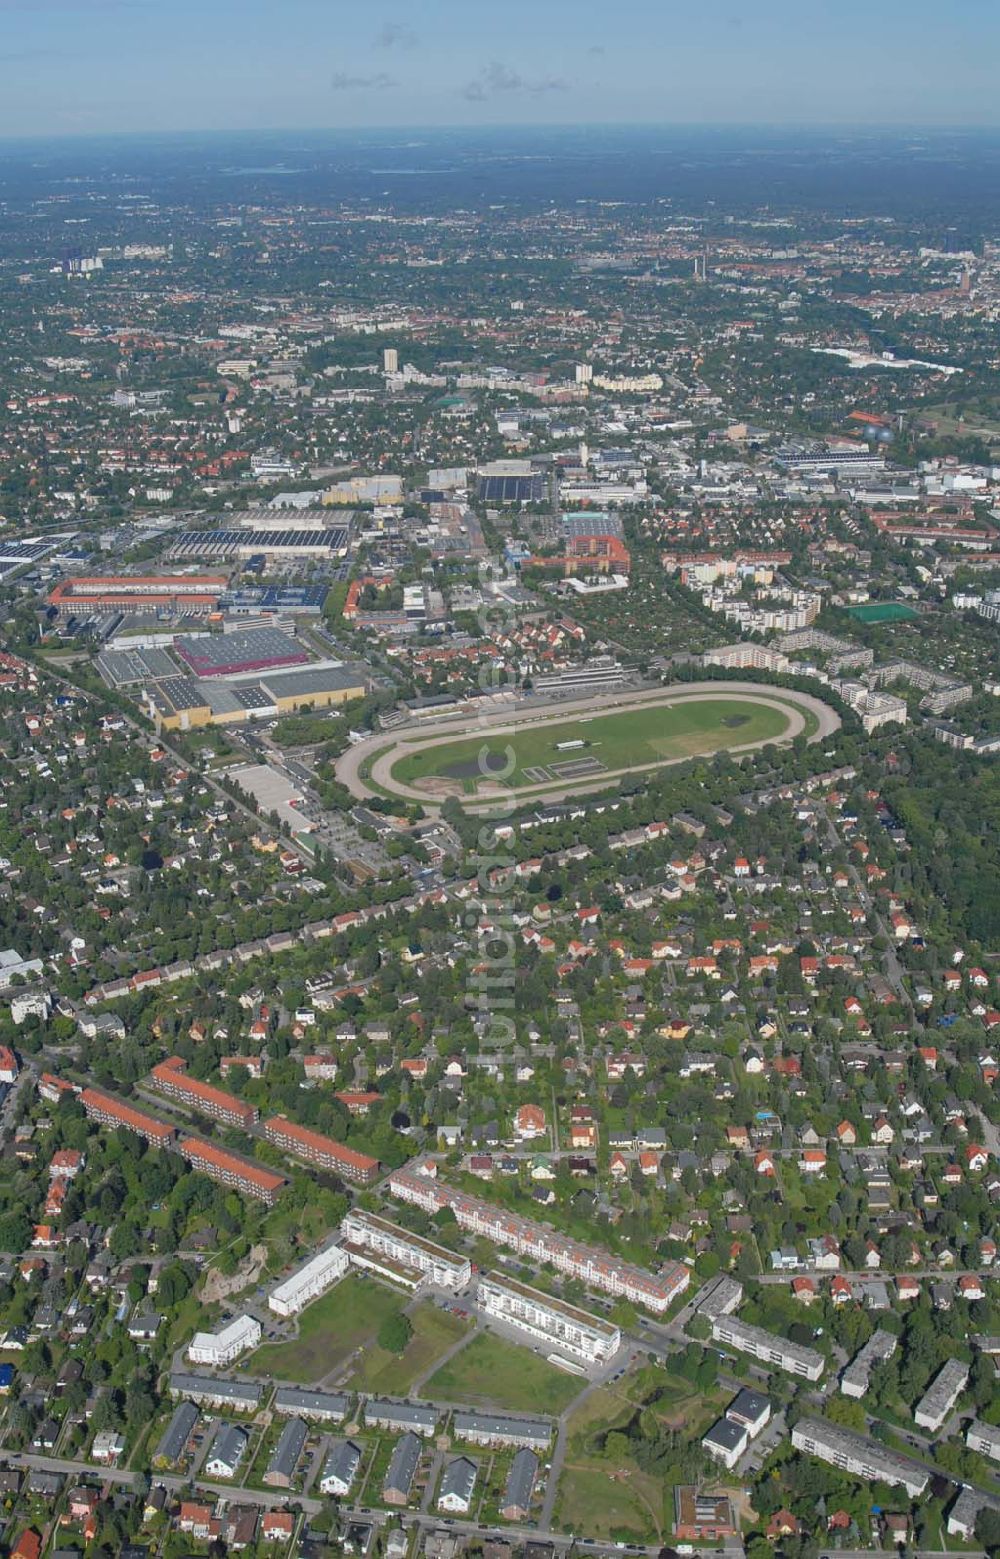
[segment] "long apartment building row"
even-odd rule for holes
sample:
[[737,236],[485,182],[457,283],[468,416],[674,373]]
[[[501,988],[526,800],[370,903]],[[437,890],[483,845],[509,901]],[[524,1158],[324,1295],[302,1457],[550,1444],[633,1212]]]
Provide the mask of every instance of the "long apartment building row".
[[194,1168],[219,1182],[272,1205],[287,1178],[210,1143],[191,1137],[180,1137],[173,1126],[100,1090],[85,1088],[78,1095],[88,1117],[111,1129],[123,1128],[145,1138],[151,1145],[163,1149],[175,1149]]
[[949,1359],[937,1373],[924,1395],[914,1408],[914,1420],[918,1425],[935,1433],[941,1429],[953,1410],[969,1379],[969,1367],[959,1359]]
[[187,1063],[180,1057],[174,1056],[152,1068],[151,1077],[155,1085],[168,1096],[224,1123],[245,1129],[255,1124],[258,1118],[258,1111],[225,1090],[189,1077],[186,1072]]
[[379,1160],[345,1146],[328,1137],[290,1121],[281,1115],[266,1121],[263,1128],[266,1139],[293,1156],[334,1172],[346,1179],[361,1185],[370,1185],[378,1179],[381,1167]]
[[269,1308],[277,1315],[287,1317],[294,1315],[340,1280],[349,1268],[348,1253],[340,1245],[331,1245],[313,1256],[273,1289],[268,1299]]
[[433,1213],[450,1207],[461,1228],[542,1263],[550,1263],[558,1270],[617,1297],[622,1297],[662,1314],[690,1282],[688,1269],[680,1263],[667,1263],[656,1276],[603,1251],[568,1238],[551,1229],[437,1182],[429,1175],[407,1167],[393,1172],[389,1180],[390,1194]]
[[369,905],[355,910],[343,912],[329,920],[311,922],[294,932],[278,932],[260,940],[243,943],[228,949],[216,949],[190,960],[183,959],[171,964],[138,971],[129,977],[96,984],[83,996],[84,1004],[89,1007],[99,1006],[163,984],[190,978],[199,972],[214,972],[233,965],[244,965],[252,960],[278,954],[398,916],[413,914],[427,905],[446,903],[449,896],[443,889],[435,888],[396,901]]
[[350,1211],[341,1223],[341,1233],[353,1264],[384,1272],[393,1279],[416,1289],[425,1282],[457,1292],[471,1282],[472,1270],[469,1259],[408,1231],[386,1219],[361,1211]]
[[770,1332],[727,1315],[715,1319],[712,1324],[713,1339],[761,1361],[811,1381],[819,1380],[826,1361],[818,1351],[792,1342]]
[[477,1286],[477,1302],[481,1311],[527,1334],[546,1345],[567,1353],[588,1364],[600,1363],[612,1358],[621,1347],[621,1333],[618,1327],[579,1308],[503,1275],[490,1273],[480,1276]]
[[819,1419],[802,1419],[792,1428],[792,1446],[866,1482],[878,1482],[902,1486],[911,1498],[920,1498],[929,1482],[929,1473],[917,1462],[850,1430]]

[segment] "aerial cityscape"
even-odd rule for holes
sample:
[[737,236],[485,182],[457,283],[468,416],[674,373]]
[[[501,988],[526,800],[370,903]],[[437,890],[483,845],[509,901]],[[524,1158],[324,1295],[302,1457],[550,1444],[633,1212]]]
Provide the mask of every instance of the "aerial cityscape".
[[[277,7],[218,0],[190,74],[144,4],[99,7],[11,6],[0,180],[0,1553],[19,1559],[183,1559],[244,1553],[306,1559],[577,1559],[582,1553],[775,1559],[1000,1558],[1000,145],[981,86],[997,21],[982,15],[983,57],[915,4],[912,53],[886,57],[881,15],[839,112],[834,42],[810,114],[795,61],[828,33],[780,38],[785,0],[765,0],[761,17],[682,18],[668,50],[662,9],[626,0],[616,20],[562,1],[463,23],[451,0],[346,19],[331,54],[331,18],[288,0],[306,59],[296,86],[276,38],[273,97],[256,81]],[[875,67],[894,79],[865,129],[856,99]],[[719,67],[701,113],[685,79],[712,50]],[[234,31],[232,73],[204,66],[224,23]],[[146,107],[130,60],[151,49]],[[677,109],[652,95],[660,63]]]

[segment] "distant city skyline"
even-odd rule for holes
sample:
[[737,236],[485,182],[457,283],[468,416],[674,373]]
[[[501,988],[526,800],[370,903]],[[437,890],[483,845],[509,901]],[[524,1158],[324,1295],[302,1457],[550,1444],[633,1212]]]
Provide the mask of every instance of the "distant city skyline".
[[507,0],[503,6],[470,6],[467,0],[381,0],[370,6],[336,0],[170,0],[0,0],[5,26],[0,52],[0,137],[153,132],[604,123],[943,126],[993,127],[1000,123],[993,75],[1000,47],[1000,11],[983,0],[956,0],[947,8],[921,0],[842,1],[836,6],[789,0],[698,0],[697,5],[668,0]]

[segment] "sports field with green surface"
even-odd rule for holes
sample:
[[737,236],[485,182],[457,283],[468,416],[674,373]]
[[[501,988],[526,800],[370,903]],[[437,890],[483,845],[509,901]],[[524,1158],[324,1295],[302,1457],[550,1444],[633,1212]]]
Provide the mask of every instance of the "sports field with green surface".
[[[451,780],[471,794],[483,779],[493,779],[513,788],[588,776],[583,772],[568,772],[589,759],[595,773],[633,768],[695,756],[725,748],[781,739],[789,729],[791,706],[777,707],[747,697],[695,698],[550,723],[526,724],[523,729],[421,747],[402,755],[392,767],[392,778],[401,784],[420,786],[421,782]],[[514,756],[512,768],[508,747]]]
[[557,1416],[584,1388],[587,1381],[550,1364],[531,1349],[516,1345],[482,1331],[430,1378],[421,1390],[429,1399]]
[[862,605],[846,608],[847,614],[866,624],[878,624],[912,620],[918,615],[913,608],[899,602],[871,602]]
[[298,1317],[298,1337],[288,1342],[264,1345],[253,1354],[248,1367],[249,1372],[304,1384],[316,1383],[349,1358],[359,1347],[371,1345],[383,1321],[403,1308],[406,1298],[366,1278],[352,1274],[342,1279],[335,1287],[308,1306]]

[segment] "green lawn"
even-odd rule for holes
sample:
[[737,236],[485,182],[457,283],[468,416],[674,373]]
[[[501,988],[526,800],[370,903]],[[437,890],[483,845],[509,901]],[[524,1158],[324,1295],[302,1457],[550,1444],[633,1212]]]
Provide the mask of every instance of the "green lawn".
[[374,1344],[366,1349],[348,1383],[351,1388],[362,1391],[407,1394],[413,1385],[470,1327],[470,1323],[427,1302],[410,1314],[414,1333],[402,1356],[390,1354]]
[[488,1333],[478,1333],[470,1343],[432,1376],[423,1389],[428,1397],[443,1401],[552,1415],[560,1413],[586,1386],[585,1380],[550,1364],[531,1350],[507,1342]]
[[406,1299],[367,1278],[351,1274],[305,1309],[298,1318],[300,1336],[286,1343],[264,1345],[256,1351],[249,1363],[250,1373],[306,1384],[318,1382],[364,1344],[372,1343],[383,1321],[403,1308]]
[[565,1466],[562,1472],[553,1523],[560,1529],[599,1539],[613,1538],[646,1544],[661,1540],[663,1495],[652,1480],[632,1468],[611,1468],[606,1464],[602,1466]]
[[[588,778],[586,771],[552,767],[580,765],[582,760],[597,760],[604,770],[611,771],[676,760],[760,741],[779,741],[788,730],[789,716],[784,710],[758,702],[751,697],[712,698],[677,695],[676,702],[548,724],[527,725],[523,730],[486,737],[463,738],[436,746],[421,745],[399,757],[391,773],[400,784],[413,785],[428,779],[451,779],[472,792],[484,775],[484,766],[514,788],[537,783]],[[517,763],[509,774],[506,770],[508,744],[513,750]],[[583,742],[583,746],[560,750],[560,743]],[[527,772],[546,768],[548,776]]]

